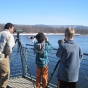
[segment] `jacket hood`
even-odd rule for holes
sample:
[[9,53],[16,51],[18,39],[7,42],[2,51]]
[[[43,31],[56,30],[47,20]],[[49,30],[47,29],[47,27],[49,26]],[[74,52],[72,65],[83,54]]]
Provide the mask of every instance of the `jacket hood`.
[[36,53],[40,53],[41,55],[44,51],[45,47],[45,43],[44,42],[42,43],[35,43],[34,46],[34,52]]

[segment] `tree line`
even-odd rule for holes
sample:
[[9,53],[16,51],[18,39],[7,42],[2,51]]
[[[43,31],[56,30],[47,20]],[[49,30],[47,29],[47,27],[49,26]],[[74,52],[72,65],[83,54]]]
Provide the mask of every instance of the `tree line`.
[[[22,30],[24,34],[25,33],[36,33],[40,32],[47,33],[64,33],[64,32],[66,28],[63,26],[64,27],[60,27],[46,26],[42,25],[44,26],[39,25],[41,26],[37,25],[39,26],[35,25],[15,25],[17,24],[14,25],[16,30]],[[84,34],[88,34],[88,28],[74,28],[76,32],[76,33],[86,35]],[[1,32],[4,28],[4,24],[0,24],[0,30]]]

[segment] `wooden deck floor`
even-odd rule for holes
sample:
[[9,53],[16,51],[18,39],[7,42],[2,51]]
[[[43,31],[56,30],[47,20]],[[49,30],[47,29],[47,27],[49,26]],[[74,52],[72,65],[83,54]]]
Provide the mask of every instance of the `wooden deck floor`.
[[12,78],[14,79],[10,79],[8,85],[13,88],[35,88],[35,83],[25,78]]

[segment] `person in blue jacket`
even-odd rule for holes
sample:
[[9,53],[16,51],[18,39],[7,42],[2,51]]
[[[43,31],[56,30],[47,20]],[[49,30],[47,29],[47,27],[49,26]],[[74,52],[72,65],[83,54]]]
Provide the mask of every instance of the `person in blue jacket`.
[[75,43],[73,39],[75,34],[75,30],[74,29],[69,27],[69,29],[68,27],[65,31],[65,42],[64,39],[62,39],[56,54],[56,56],[60,58],[61,60],[58,71],[57,75],[58,81],[58,88],[77,88],[77,84],[79,73],[80,63],[83,55],[81,47],[76,43]]
[[42,78],[42,88],[45,88],[47,86],[48,76],[48,61],[49,63],[48,55],[48,51],[52,50],[52,47],[48,40],[47,36],[46,38],[44,34],[40,32],[40,34],[39,32],[36,36],[37,41],[34,45],[34,51],[36,54],[36,88],[40,88],[40,83]]

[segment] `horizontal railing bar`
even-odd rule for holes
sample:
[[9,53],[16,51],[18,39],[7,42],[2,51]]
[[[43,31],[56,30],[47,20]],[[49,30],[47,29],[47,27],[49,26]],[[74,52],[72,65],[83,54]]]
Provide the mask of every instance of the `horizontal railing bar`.
[[80,63],[82,64],[80,65],[83,65],[88,66],[87,64]]
[[88,57],[87,59],[84,59],[83,57],[82,62],[83,60],[88,61]]
[[[35,45],[29,44],[25,44],[28,46],[33,46]],[[87,55],[88,57],[88,54],[87,53],[83,53],[83,55]],[[59,49],[53,48],[53,50],[57,50]]]
[[88,71],[87,69],[81,68],[80,69],[86,70],[84,71]]

